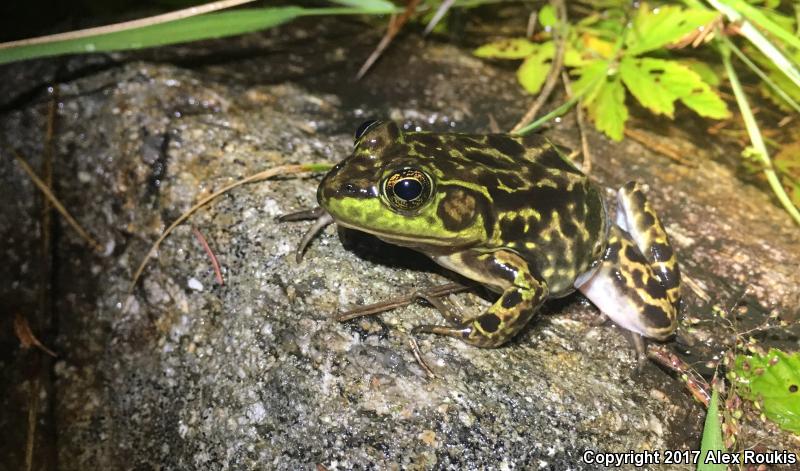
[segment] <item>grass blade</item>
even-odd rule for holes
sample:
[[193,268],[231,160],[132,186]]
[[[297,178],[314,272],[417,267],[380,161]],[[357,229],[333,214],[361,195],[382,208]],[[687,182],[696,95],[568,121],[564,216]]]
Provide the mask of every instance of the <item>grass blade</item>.
[[[724,1],[718,0],[707,0],[711,5],[726,16],[730,22],[739,24],[739,33],[749,41],[774,63],[776,67],[780,70],[800,88],[800,72],[793,62],[784,54],[751,23],[741,12]],[[766,23],[758,23],[763,27],[776,36],[785,41],[793,47],[800,48],[800,40],[765,18]],[[744,2],[733,1],[738,8]],[[751,7],[750,9],[760,14],[761,13]]]
[[718,408],[719,396],[718,390],[715,386],[712,391],[711,401],[708,407],[701,442],[701,450],[698,464],[697,471],[726,471],[727,465],[720,463],[704,463],[709,452],[724,452],[725,450],[722,440],[721,427]]
[[764,166],[764,173],[774,193],[785,209],[798,224],[800,224],[800,211],[795,207],[782,185],[775,171],[758,125],[740,82],[730,60],[730,49],[724,41],[718,41],[723,63],[749,136],[753,148]]
[[67,33],[53,38],[37,38],[10,43],[0,44],[0,64],[28,59],[66,54],[118,51],[168,45],[200,40],[231,36],[270,28],[303,16],[322,15],[373,14],[393,13],[386,8],[379,9],[373,4],[364,7],[306,8],[294,6],[234,10],[207,14],[139,27],[117,30],[86,36]]

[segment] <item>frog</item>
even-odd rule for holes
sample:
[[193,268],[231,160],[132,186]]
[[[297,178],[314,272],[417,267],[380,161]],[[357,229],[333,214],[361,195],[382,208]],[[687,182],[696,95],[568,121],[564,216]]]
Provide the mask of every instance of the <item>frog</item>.
[[356,131],[353,152],[326,173],[317,188],[318,208],[285,216],[282,220],[317,219],[298,247],[298,259],[314,234],[330,223],[376,236],[385,242],[419,251],[439,265],[496,292],[500,297],[484,311],[468,317],[437,305],[448,324],[426,324],[413,327],[411,334],[435,334],[457,338],[473,346],[489,348],[505,345],[529,323],[547,300],[566,296],[578,290],[597,307],[603,315],[642,341],[642,337],[664,342],[675,333],[680,297],[680,271],[669,237],[639,183],[628,182],[616,191],[616,211],[612,217],[602,191],[567,158],[567,150],[541,135],[441,133],[403,130],[395,122],[374,120],[363,123]]

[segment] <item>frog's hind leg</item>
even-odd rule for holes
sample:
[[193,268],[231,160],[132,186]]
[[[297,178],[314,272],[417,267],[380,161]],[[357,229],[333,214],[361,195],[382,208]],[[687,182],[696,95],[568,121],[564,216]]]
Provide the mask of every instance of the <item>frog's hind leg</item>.
[[549,291],[545,282],[529,269],[527,263],[516,253],[502,249],[488,252],[467,251],[435,258],[438,263],[467,277],[494,288],[502,293],[499,299],[484,313],[466,320],[448,310],[439,309],[452,326],[430,325],[422,325],[414,328],[411,334],[424,333],[431,333],[459,338],[472,345],[480,347],[497,347],[505,343],[524,327],[547,297]]
[[603,260],[594,272],[576,281],[576,287],[606,315],[619,325],[637,334],[661,340],[668,338],[675,331],[680,277],[675,258],[663,227],[636,183],[630,182],[620,189],[616,224],[610,230],[608,244]]
[[680,296],[680,273],[677,260],[663,225],[647,200],[639,184],[635,182],[629,182],[618,191],[618,220],[624,218],[627,224],[623,228],[628,232],[638,248],[646,259],[666,290],[669,302],[677,306]]

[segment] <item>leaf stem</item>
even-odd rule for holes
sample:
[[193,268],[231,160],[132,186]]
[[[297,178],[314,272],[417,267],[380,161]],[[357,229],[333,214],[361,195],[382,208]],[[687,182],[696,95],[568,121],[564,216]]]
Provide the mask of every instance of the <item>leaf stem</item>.
[[764,173],[773,191],[785,209],[792,217],[800,225],[800,214],[785,191],[775,171],[754,115],[730,59],[730,49],[725,41],[717,41],[723,63],[748,133],[753,147],[764,165]]

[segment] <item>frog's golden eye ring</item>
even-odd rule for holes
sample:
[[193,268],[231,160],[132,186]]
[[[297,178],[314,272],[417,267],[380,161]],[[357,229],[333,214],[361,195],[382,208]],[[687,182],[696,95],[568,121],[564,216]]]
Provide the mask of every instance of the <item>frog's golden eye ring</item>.
[[376,120],[369,120],[362,123],[357,129],[355,133],[354,142],[357,143],[362,136],[371,128],[380,123]]
[[390,174],[384,181],[382,188],[387,201],[395,210],[408,211],[413,210],[418,208],[428,201],[432,193],[433,182],[430,176],[424,172],[420,170],[412,168],[404,168]]

